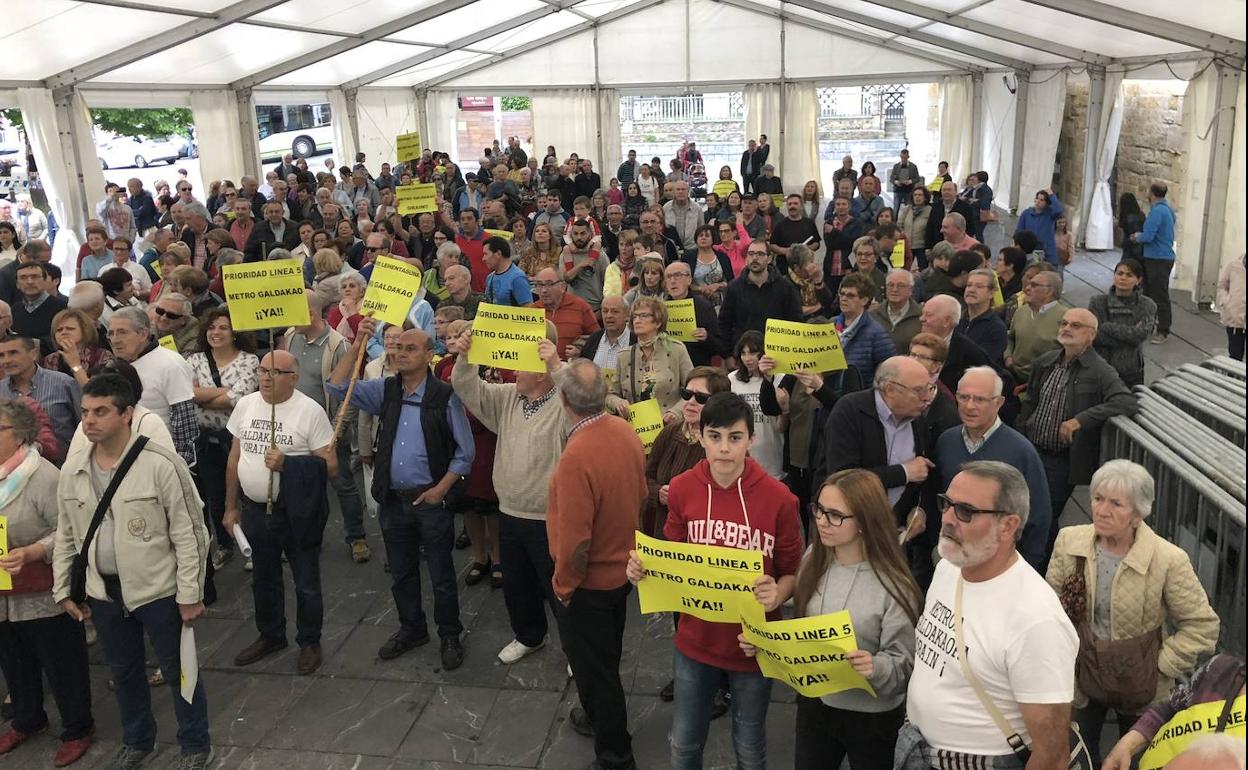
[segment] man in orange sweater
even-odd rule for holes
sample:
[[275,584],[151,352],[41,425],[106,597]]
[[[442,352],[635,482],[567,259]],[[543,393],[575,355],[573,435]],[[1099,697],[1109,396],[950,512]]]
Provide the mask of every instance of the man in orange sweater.
[[[595,738],[595,767],[613,770],[636,770],[627,722],[625,696],[619,674],[628,595],[632,588],[624,573],[647,490],[644,472],[645,456],[635,432],[626,420],[604,413],[607,389],[601,369],[586,359],[576,359],[559,378],[561,403],[572,426],[564,452],[550,481],[547,518],[548,538],[554,563],[553,591],[566,608],[559,616],[560,637],[578,688],[581,707],[572,709],[568,719],[577,732]],[[609,465],[601,462],[602,447],[612,447],[613,460]]]

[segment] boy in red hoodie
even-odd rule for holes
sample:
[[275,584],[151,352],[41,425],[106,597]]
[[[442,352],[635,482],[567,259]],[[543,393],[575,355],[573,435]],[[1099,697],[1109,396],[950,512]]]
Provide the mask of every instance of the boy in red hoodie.
[[[702,409],[700,431],[707,457],[690,470],[673,479],[669,488],[669,514],[663,531],[667,540],[762,551],[764,558],[764,575],[754,584],[754,595],[772,620],[780,619],[780,606],[790,597],[803,550],[796,499],[784,484],[772,478],[748,453],[754,434],[753,410],[738,394],[720,393],[713,395]],[[710,622],[682,614],[676,635],[674,711],[670,734],[671,768],[675,770],[701,770],[714,696],[726,676],[732,701],[733,740],[738,770],[765,769],[765,721],[772,681],[762,676],[754,659],[745,656],[738,645],[739,624]],[[631,552],[626,572],[635,585],[645,574],[636,550]]]

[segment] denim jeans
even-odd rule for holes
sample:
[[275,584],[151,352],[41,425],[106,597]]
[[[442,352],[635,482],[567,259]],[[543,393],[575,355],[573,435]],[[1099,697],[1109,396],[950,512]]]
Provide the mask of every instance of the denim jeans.
[[552,581],[554,566],[550,553],[545,521],[522,519],[500,512],[499,529],[499,546],[503,567],[503,587],[504,599],[511,626],[517,640],[529,647],[537,646],[545,639],[548,629],[545,603],[557,617],[558,603],[553,592]]
[[402,632],[409,638],[418,638],[427,635],[426,615],[422,605],[420,562],[422,544],[433,592],[434,616],[440,638],[458,637],[464,629],[460,621],[456,576],[452,555],[455,532],[453,513],[443,505],[416,505],[389,497],[380,507],[379,517],[387,557],[392,577],[392,593],[400,620]]
[[345,541],[348,545],[355,541],[365,538],[364,520],[364,507],[359,487],[357,486],[352,466],[351,442],[344,439],[335,444],[339,471],[338,475],[330,479],[331,486],[337,494],[343,517],[345,537]]
[[1061,515],[1074,489],[1074,485],[1069,484],[1070,466],[1069,451],[1057,454],[1040,451],[1040,457],[1046,474],[1051,504],[1051,517],[1046,545],[1044,564],[1046,570],[1054,548],[1059,529]]
[[766,734],[765,723],[772,682],[757,671],[749,672],[728,671],[693,660],[676,650],[674,654],[675,683],[673,716],[669,738],[672,770],[702,770],[703,754],[711,718],[712,702],[725,674],[728,678],[732,702],[731,707],[733,743],[738,770],[764,770],[766,766]]
[[260,636],[271,641],[286,641],[286,622],[284,580],[281,558],[284,551],[290,567],[296,594],[296,642],[302,648],[319,644],[323,625],[323,602],[319,559],[320,548],[300,548],[292,532],[286,512],[276,504],[272,515],[266,513],[266,505],[241,497],[241,526],[252,547],[253,570],[251,576],[256,625]]
[[92,616],[111,669],[123,732],[122,743],[145,752],[154,749],[157,729],[151,706],[151,689],[147,681],[143,636],[146,631],[173,699],[178,726],[177,739],[183,755],[209,752],[210,744],[206,699],[202,676],[197,684],[191,704],[180,696],[180,644],[182,621],[175,598],[170,596],[149,603],[130,612],[118,601],[89,600]]

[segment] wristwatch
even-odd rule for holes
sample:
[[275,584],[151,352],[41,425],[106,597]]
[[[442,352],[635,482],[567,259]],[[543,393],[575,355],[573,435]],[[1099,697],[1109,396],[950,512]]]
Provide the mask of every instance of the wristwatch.
[[80,365],[76,365],[71,367],[71,371],[75,374],[80,372],[84,368]]

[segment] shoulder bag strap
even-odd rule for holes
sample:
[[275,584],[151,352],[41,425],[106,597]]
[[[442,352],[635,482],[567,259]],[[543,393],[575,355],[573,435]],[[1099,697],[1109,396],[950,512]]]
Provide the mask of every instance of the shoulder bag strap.
[[[90,546],[117,489],[137,457],[148,442],[148,437],[140,435],[122,460],[100,499],[84,538],[80,555],[84,558],[88,558]],[[89,456],[86,462],[94,462]]]
[[1238,698],[1239,691],[1245,684],[1244,669],[1241,667],[1231,678],[1223,709],[1218,719],[1215,733],[1221,733],[1225,731],[1228,722],[1235,703]]
[[630,380],[631,398],[637,399],[636,373],[637,361],[639,348],[637,343],[634,342],[631,346],[630,367]]
[[212,352],[208,351],[204,353],[210,371],[211,377],[216,387],[224,387],[221,378],[219,370]]
[[963,641],[962,602],[964,579],[959,576],[955,592],[954,622],[955,646],[960,667],[965,679],[975,692],[987,712],[1002,733],[1014,754],[1025,760],[1030,757],[1030,751],[1016,730],[1012,727],[984,689],[982,683],[972,671],[967,660]]

